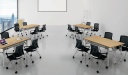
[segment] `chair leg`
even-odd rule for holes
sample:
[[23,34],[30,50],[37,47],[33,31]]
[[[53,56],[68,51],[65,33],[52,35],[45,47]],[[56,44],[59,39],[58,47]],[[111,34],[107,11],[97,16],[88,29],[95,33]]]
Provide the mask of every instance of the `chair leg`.
[[99,70],[102,65],[104,61],[104,59],[101,64],[99,66],[97,70],[97,73],[99,73]]
[[47,36],[48,36],[46,32],[45,32]]
[[124,57],[124,61],[126,61],[126,56],[127,50]]
[[69,32],[65,35],[67,36]]
[[29,54],[27,53],[30,58],[32,62],[33,64],[34,62]]
[[86,66],[89,67],[89,64],[92,58],[91,57]]
[[83,56],[80,62],[81,63],[82,63],[84,56]]
[[15,70],[15,73],[19,73],[18,72],[14,66],[11,61],[10,61],[12,65]]
[[73,56],[73,58],[75,58],[75,54],[79,51],[77,50]]
[[39,55],[41,59],[41,56],[37,50],[36,51]]

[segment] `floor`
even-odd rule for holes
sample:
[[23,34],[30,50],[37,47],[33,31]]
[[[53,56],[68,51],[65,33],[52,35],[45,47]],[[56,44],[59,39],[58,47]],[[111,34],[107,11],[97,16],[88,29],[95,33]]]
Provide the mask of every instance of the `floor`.
[[[108,53],[110,54],[110,65],[109,69],[106,69],[106,60],[103,64],[100,69],[100,73],[98,74],[96,72],[98,65],[97,66],[96,61],[94,58],[90,63],[88,68],[87,69],[86,64],[89,60],[88,59],[88,55],[86,55],[83,61],[83,63],[80,63],[80,61],[82,58],[81,52],[78,52],[75,57],[74,60],[72,57],[76,50],[75,47],[75,40],[65,36],[67,32],[67,26],[63,25],[57,26],[53,25],[55,26],[47,26],[47,31],[46,31],[49,36],[44,36],[46,37],[40,40],[38,40],[39,44],[39,48],[38,50],[42,57],[42,59],[39,59],[39,55],[35,52],[34,52],[32,57],[35,62],[32,64],[30,59],[31,58],[27,57],[28,61],[28,66],[26,69],[24,61],[22,59],[18,61],[18,63],[16,66],[15,61],[13,62],[18,71],[18,73],[17,75],[127,75],[128,73],[128,61],[124,62],[119,62],[120,53],[121,52],[117,51],[117,61],[118,63],[114,65],[113,62],[112,52]],[[11,64],[9,64],[9,68],[7,71],[6,69],[2,67],[2,54],[0,54],[0,75],[15,75],[15,72]],[[5,65],[7,64],[8,60],[5,56]],[[102,49],[103,51],[105,50],[103,49]],[[127,55],[126,59],[128,57]],[[12,50],[11,48],[10,51]],[[44,33],[43,35],[45,35]],[[123,54],[124,56],[124,53]]]

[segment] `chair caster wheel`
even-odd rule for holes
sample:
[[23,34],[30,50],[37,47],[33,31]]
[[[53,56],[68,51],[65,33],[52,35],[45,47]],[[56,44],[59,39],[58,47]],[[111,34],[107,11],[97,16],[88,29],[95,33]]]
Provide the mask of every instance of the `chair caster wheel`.
[[101,35],[100,34],[100,36],[101,36]]
[[90,58],[89,59],[90,61]]
[[91,35],[90,34],[90,36],[91,36]]
[[84,56],[84,54],[81,55]]
[[33,54],[29,55],[32,56],[32,55]]
[[41,55],[40,58],[41,60]]
[[43,38],[44,38],[44,37],[43,36]]
[[73,57],[74,59],[74,56]]
[[25,61],[25,58],[24,59]]
[[126,59],[123,60],[126,62]]
[[74,39],[74,38],[73,37],[73,39]]
[[88,67],[89,67],[89,65],[85,65]]
[[96,72],[99,73],[99,71]]
[[19,64],[17,62],[14,64]]
[[66,36],[67,36],[67,35],[66,34]]
[[75,36],[76,38],[76,35]]
[[28,67],[28,65],[25,66]]
[[34,63],[34,61],[31,62]]
[[15,75],[16,74],[19,72],[15,71]]
[[48,35],[47,36],[48,38]]
[[8,69],[8,67],[5,68]]
[[79,62],[82,63],[82,61]]
[[108,66],[106,66],[106,69],[108,69]]
[[71,36],[70,37],[71,39]]
[[96,62],[97,64],[99,63],[97,62]]
[[41,38],[40,37],[40,39],[41,39]]

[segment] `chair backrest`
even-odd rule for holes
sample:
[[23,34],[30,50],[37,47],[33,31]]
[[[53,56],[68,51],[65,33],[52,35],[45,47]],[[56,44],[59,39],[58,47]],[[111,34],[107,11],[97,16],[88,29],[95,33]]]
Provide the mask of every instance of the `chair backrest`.
[[78,39],[76,39],[76,48],[80,48],[82,45],[82,41]]
[[93,45],[91,45],[91,50],[90,54],[94,56],[95,56],[95,54],[99,53],[98,47]]
[[122,35],[120,37],[120,42],[126,43],[123,45],[127,47],[128,47],[128,36]]
[[1,32],[1,37],[2,39],[6,39],[9,38],[9,33],[7,32],[3,32],[2,34]]
[[16,54],[20,54],[17,56],[20,56],[24,54],[23,47],[23,45],[19,45],[21,46],[17,46],[15,52]]
[[31,48],[34,49],[38,48],[38,39],[36,39],[32,41],[32,43]]
[[47,24],[43,25],[43,29],[46,30],[46,25]]
[[39,27],[35,27],[34,33],[35,32],[36,34],[39,30]]
[[79,28],[75,26],[75,30],[76,32],[80,32]]
[[90,26],[91,24],[91,22],[86,22],[86,25]]
[[70,24],[68,24],[68,30],[71,30],[72,29]]
[[111,39],[112,40],[113,33],[109,32],[105,32],[104,38]]
[[17,23],[15,24],[14,25],[14,29],[15,31],[19,31],[19,24]]
[[23,22],[23,26],[26,26],[27,24],[27,22]]
[[99,23],[94,23],[94,30],[99,30]]

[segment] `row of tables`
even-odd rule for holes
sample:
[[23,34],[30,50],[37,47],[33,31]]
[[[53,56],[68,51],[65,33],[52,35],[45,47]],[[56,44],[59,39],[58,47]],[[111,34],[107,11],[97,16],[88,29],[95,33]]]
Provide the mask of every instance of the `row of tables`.
[[[89,43],[96,46],[105,48],[106,49],[108,53],[107,58],[107,69],[109,66],[109,49],[111,48],[113,50],[115,58],[112,60],[114,60],[114,64],[116,64],[116,47],[119,46],[120,48],[119,49],[121,52],[121,62],[122,60],[122,46],[124,43],[113,40],[108,39],[103,37],[97,36],[93,36],[91,37],[83,38],[84,41],[85,39],[85,46],[88,42]],[[82,24],[76,24],[78,25],[74,25],[72,26],[76,26],[85,30],[84,31],[84,33],[87,28],[89,28],[90,29],[94,27],[95,26],[90,26]]]
[[[30,38],[18,37],[10,37],[12,38],[5,39],[8,44],[4,45],[0,45],[0,49],[4,50],[3,51],[2,54],[3,52],[3,68],[5,65],[4,64],[5,50],[6,50],[13,47],[15,48],[16,47],[24,44],[26,40],[27,42],[29,39]],[[28,30],[29,33],[29,29],[31,29],[39,26],[41,25],[31,24],[30,25],[22,26],[20,28],[22,31],[27,30]],[[19,40],[17,39],[21,38],[21,40]]]

